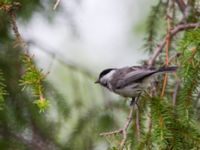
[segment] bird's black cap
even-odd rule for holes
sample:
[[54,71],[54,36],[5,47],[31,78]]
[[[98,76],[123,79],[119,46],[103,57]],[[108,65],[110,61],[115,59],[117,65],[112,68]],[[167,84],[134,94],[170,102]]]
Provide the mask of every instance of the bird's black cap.
[[99,78],[99,79],[111,71],[115,69],[113,68],[109,68],[104,70],[100,73]]
[[115,69],[116,68],[109,68],[107,69],[106,69],[101,72],[97,81],[95,81],[96,85],[98,83],[100,83],[100,78],[102,77],[111,71]]

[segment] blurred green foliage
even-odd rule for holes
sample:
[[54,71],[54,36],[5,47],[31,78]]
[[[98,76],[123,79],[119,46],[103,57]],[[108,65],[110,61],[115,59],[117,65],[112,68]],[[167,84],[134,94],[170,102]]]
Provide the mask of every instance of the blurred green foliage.
[[[104,108],[104,105],[110,105],[110,100],[104,102],[109,104],[104,104],[103,99],[103,94],[100,88],[94,88],[94,77],[85,73],[83,69],[69,67],[58,62],[55,63],[55,67],[51,70],[46,81],[43,82],[44,76],[40,73],[42,72],[35,67],[35,62],[31,61],[35,58],[30,58],[18,47],[14,47],[15,37],[13,37],[11,27],[9,15],[3,11],[0,11],[0,33],[1,37],[0,42],[0,68],[1,72],[0,81],[0,96],[4,97],[1,101],[1,107],[3,104],[3,110],[0,111],[0,149],[5,150],[17,149],[24,150],[36,149],[39,150],[61,149],[65,150],[92,149],[96,147],[107,147],[103,138],[98,137],[100,132],[106,131],[118,126],[119,122],[113,119],[114,112],[109,110],[110,106]],[[34,13],[41,11],[44,7],[44,2],[37,0],[31,1],[19,0],[21,6],[16,12],[17,19],[18,19],[24,23],[29,21]],[[48,99],[48,101],[35,98],[40,94],[41,90],[44,94],[44,97]],[[49,3],[45,3],[46,7],[52,7],[53,5],[50,1]],[[122,105],[116,104],[116,111],[120,110]],[[0,1],[3,3],[11,4],[15,1]],[[41,110],[48,108],[43,113],[39,113],[38,108]],[[44,87],[40,87],[41,82]],[[61,86],[65,82],[65,87]],[[28,87],[23,90],[23,86]],[[109,97],[105,97],[105,99],[109,99]],[[5,90],[7,94],[5,96]]]
[[[1,118],[0,128],[1,140],[0,149],[40,149],[40,143],[47,146],[49,142],[59,149],[74,149],[75,146],[78,149],[82,149],[82,147],[87,147],[97,140],[93,136],[96,132],[96,137],[98,140],[98,136],[96,126],[101,131],[105,130],[100,128],[102,123],[106,130],[107,129],[111,129],[111,124],[107,124],[112,121],[106,122],[111,119],[110,114],[105,112],[104,110],[99,110],[93,102],[96,98],[92,96],[93,90],[84,88],[88,86],[90,88],[90,83],[94,82],[79,73],[74,73],[73,77],[72,75],[64,76],[63,80],[67,80],[67,91],[73,95],[66,98],[51,84],[46,82],[44,87],[45,95],[48,99],[49,103],[49,109],[44,113],[40,114],[35,106],[32,102],[35,100],[35,94],[32,94],[32,90],[28,88],[22,91],[22,87],[20,86],[20,82],[24,67],[21,61],[21,54],[19,50],[13,49],[12,42],[10,42],[11,48],[1,50],[2,54],[1,55],[0,65],[5,77],[6,90],[9,94],[5,96],[4,108],[0,113],[0,120]],[[79,75],[82,79],[78,82],[77,78]],[[88,139],[88,142],[82,140],[83,138]],[[42,149],[54,149],[48,147]],[[102,117],[101,111],[105,113]],[[89,81],[85,81],[86,78]],[[88,94],[90,90],[91,94]],[[82,83],[80,87],[80,82]],[[78,85],[74,87],[73,85]],[[34,138],[34,140],[30,139]]]

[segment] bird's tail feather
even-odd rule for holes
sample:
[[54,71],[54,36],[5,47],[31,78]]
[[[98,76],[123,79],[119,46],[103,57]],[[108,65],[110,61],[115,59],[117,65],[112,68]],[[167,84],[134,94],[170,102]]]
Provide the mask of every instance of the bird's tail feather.
[[178,67],[176,66],[172,66],[170,67],[160,67],[162,68],[158,69],[158,72],[175,72],[176,71]]

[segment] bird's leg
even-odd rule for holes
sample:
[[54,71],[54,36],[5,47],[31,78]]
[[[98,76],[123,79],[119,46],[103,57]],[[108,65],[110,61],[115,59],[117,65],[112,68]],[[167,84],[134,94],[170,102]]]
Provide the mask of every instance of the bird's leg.
[[137,97],[132,97],[130,104],[130,106],[131,106],[135,105]]
[[132,106],[136,104],[138,107],[138,101],[141,94],[140,94],[136,97],[132,97],[132,99],[130,103],[130,106]]

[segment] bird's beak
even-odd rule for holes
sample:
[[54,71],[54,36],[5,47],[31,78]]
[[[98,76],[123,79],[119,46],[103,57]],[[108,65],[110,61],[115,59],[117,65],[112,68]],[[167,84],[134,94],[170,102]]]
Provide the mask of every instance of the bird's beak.
[[93,83],[97,84],[100,83],[99,78],[98,80]]

